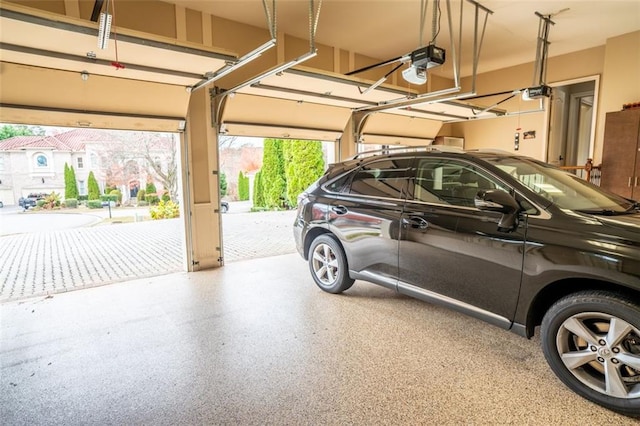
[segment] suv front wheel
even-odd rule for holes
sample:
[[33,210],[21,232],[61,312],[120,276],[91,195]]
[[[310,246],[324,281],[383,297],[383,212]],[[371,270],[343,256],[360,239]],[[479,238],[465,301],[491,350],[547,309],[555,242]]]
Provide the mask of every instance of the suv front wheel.
[[541,332],[543,351],[549,364],[558,377],[571,389],[582,396],[615,411],[628,415],[640,416],[640,304],[618,295],[600,291],[586,291],[567,296],[554,304],[544,316]]
[[312,276],[316,284],[323,290],[330,293],[340,293],[350,288],[355,281],[349,277],[347,262],[344,252],[340,244],[332,236],[324,234],[315,238],[311,244],[309,258],[309,265]]

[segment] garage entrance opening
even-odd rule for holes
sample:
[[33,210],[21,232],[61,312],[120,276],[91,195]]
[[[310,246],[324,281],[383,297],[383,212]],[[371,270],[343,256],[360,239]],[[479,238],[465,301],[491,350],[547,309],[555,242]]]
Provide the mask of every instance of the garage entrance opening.
[[219,141],[222,207],[229,206],[222,218],[224,253],[224,261],[228,262],[293,253],[296,249],[291,228],[295,219],[298,195],[325,172],[327,165],[335,161],[335,142],[324,142],[320,141],[226,136],[220,135]]
[[185,245],[180,178],[180,155],[178,134],[7,125],[3,127],[6,138],[0,141],[0,196],[3,203],[0,254],[4,265],[0,272],[0,301],[46,295],[143,277],[159,275],[185,270]]

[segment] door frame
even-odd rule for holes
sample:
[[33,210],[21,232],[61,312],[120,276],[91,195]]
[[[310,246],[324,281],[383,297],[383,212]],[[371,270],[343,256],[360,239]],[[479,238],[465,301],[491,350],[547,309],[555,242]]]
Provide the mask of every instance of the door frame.
[[[594,96],[592,117],[589,144],[588,157],[593,159],[594,155],[595,147],[596,128],[598,113],[599,96],[600,76],[601,75],[597,74],[578,78],[554,82],[548,85],[553,88],[556,87],[568,86],[581,83],[593,81],[594,83]],[[551,124],[551,103],[547,101],[548,108],[546,108],[545,119],[545,141],[543,157],[548,163]],[[572,124],[568,123],[568,127]]]

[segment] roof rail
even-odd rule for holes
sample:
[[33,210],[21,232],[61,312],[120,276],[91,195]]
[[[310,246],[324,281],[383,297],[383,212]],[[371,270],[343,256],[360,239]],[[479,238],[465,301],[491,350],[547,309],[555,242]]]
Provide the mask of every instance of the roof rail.
[[480,148],[478,149],[474,149],[469,151],[483,153],[487,153],[504,154],[515,155],[519,155],[519,154],[508,151],[507,150],[490,148]]
[[428,145],[424,146],[414,146],[400,147],[386,148],[359,153],[348,159],[353,160],[378,155],[383,155],[392,153],[413,152],[445,152],[464,153],[463,149],[457,147],[442,145]]

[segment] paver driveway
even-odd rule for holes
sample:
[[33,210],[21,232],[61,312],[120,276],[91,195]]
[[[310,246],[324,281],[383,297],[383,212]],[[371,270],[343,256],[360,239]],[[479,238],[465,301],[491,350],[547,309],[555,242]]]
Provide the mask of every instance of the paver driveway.
[[[63,230],[11,235],[0,237],[0,302],[33,296],[50,294],[148,276],[155,276],[184,270],[182,224],[181,218],[166,220],[116,224]],[[281,212],[245,213],[227,214],[223,216],[223,236],[225,248],[225,262],[290,253],[296,251],[291,229],[296,211]]]

